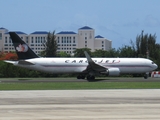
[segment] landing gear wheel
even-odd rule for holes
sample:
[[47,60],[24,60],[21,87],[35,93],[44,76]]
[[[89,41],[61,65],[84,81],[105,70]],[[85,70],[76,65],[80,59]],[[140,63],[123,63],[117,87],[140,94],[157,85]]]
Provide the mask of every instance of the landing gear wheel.
[[147,79],[148,78],[148,74],[144,74],[144,79]]
[[81,79],[85,79],[85,75],[84,77],[82,74]]
[[85,76],[83,75],[79,75],[78,74],[77,79],[85,79]]
[[78,74],[77,79],[81,79],[79,75]]
[[95,78],[96,77],[92,75],[88,75],[87,78],[87,80],[94,80]]
[[95,76],[91,76],[91,80],[94,80],[95,78]]

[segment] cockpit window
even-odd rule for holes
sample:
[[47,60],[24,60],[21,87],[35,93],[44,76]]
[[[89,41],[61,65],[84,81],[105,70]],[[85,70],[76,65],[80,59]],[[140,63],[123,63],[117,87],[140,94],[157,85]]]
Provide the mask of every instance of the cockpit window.
[[152,64],[155,64],[153,61]]

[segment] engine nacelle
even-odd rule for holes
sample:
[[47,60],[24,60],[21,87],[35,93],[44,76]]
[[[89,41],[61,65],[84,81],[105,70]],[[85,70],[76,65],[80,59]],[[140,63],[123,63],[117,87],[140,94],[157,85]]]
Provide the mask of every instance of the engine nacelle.
[[105,71],[107,72],[102,72],[102,74],[106,74],[108,76],[119,76],[120,75],[120,71],[119,68],[109,68]]

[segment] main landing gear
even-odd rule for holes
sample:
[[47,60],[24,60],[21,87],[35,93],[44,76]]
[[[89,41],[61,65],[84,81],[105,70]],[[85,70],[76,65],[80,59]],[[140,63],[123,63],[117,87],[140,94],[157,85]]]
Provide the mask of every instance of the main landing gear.
[[79,75],[78,74],[77,79],[85,79],[85,75]]
[[87,80],[95,80],[95,76],[93,75],[87,75]]
[[[93,75],[87,75],[86,79],[87,77],[87,80],[95,80],[95,76]],[[79,75],[78,74],[77,79],[85,79],[85,75]]]

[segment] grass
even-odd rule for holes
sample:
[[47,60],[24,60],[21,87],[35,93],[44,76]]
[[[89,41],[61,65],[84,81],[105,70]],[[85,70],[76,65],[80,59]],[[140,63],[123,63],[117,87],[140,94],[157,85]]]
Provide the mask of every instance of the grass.
[[0,83],[0,90],[71,90],[88,89],[159,89],[160,87],[160,82],[44,82],[28,83],[24,82],[26,83]]

